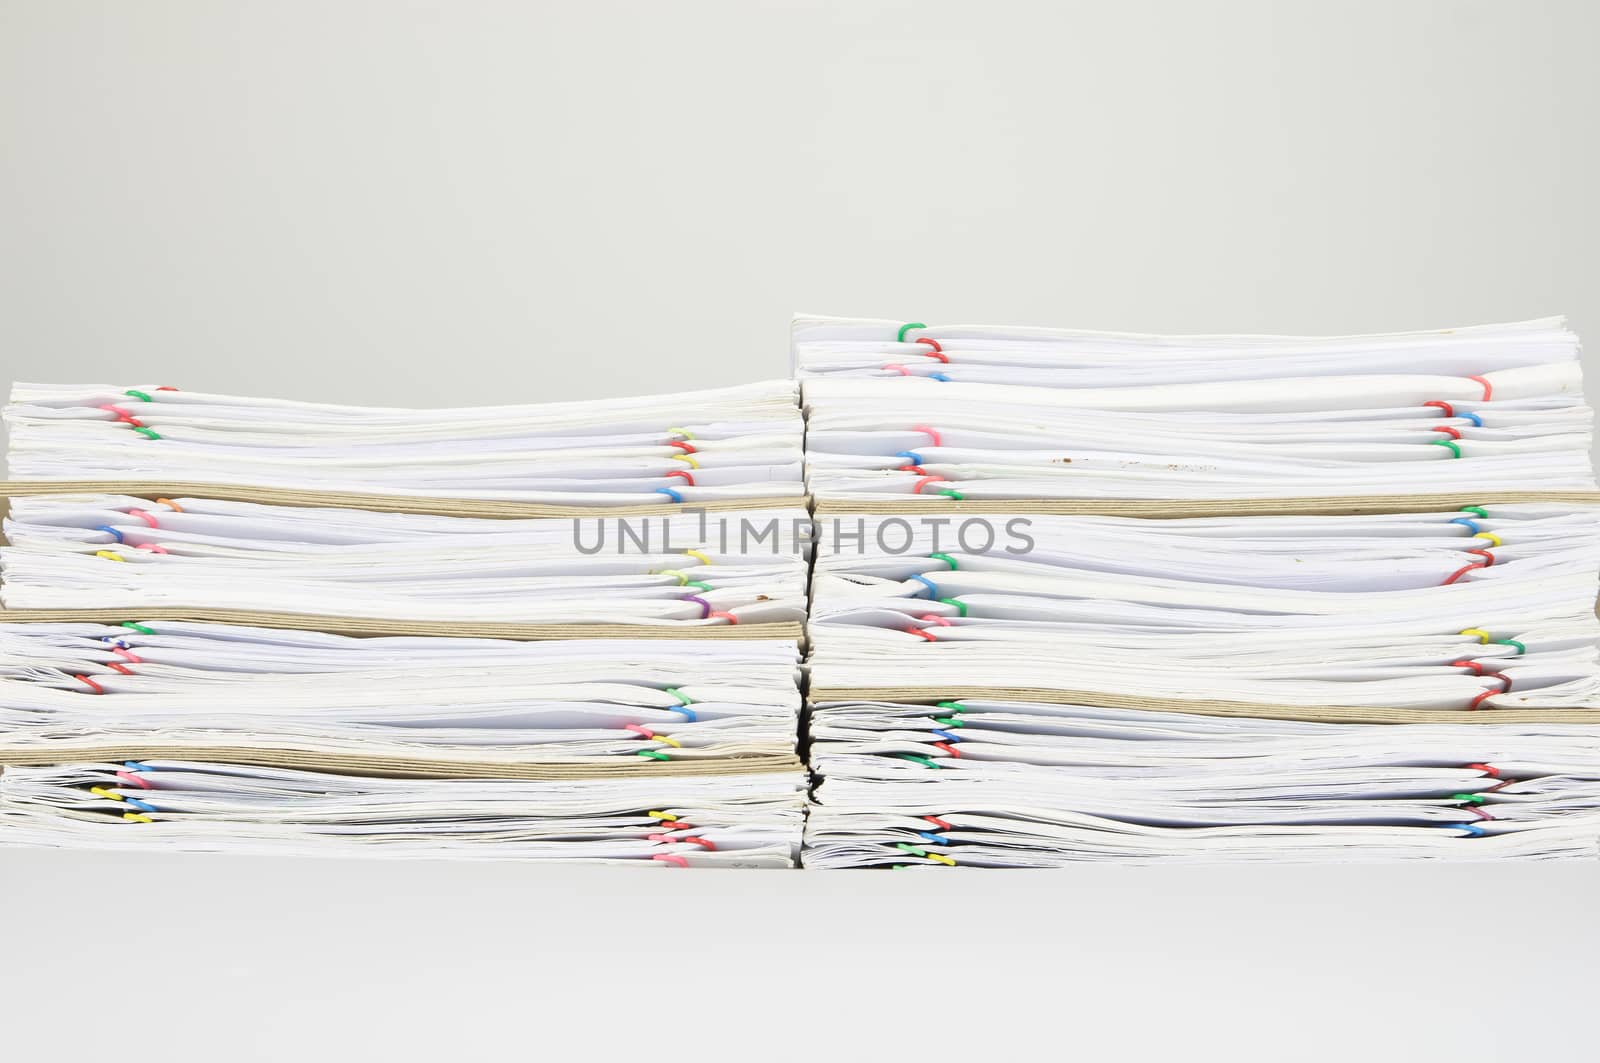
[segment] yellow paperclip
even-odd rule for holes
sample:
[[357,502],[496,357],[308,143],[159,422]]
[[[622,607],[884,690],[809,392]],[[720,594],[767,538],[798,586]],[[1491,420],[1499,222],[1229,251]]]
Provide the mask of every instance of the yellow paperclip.
[[109,550],[96,551],[95,556],[106,559],[119,562],[125,562],[125,558]]
[[1495,547],[1499,547],[1503,546],[1502,540],[1497,534],[1490,532],[1478,532],[1472,537],[1488,539]]
[[661,820],[670,821],[675,821],[678,817],[673,814],[661,811],[653,811],[646,812],[649,817]]
[[124,796],[100,787],[90,787],[89,793],[114,801],[121,801],[125,800]]
[[685,453],[671,455],[673,459],[687,462],[693,469],[699,469],[700,467],[693,455]]
[[684,585],[688,583],[688,577],[680,571],[676,570],[658,570],[652,574],[662,574],[677,577],[680,586]]
[[147,823],[155,822],[148,816],[133,812],[125,812],[122,817],[126,820]]
[[669,434],[673,434],[680,435],[689,440],[693,440],[696,438],[693,433],[683,428],[675,426],[669,426],[667,430]]
[[1481,644],[1486,644],[1490,642],[1490,637],[1489,633],[1481,629],[1473,628],[1463,630],[1458,634],[1465,635],[1477,635]]
[[925,854],[928,859],[937,861],[952,867],[956,865],[956,861],[951,857],[928,850]]
[[682,748],[682,743],[675,739],[665,735],[657,734],[653,736],[654,741],[662,742],[676,748]]
[[713,564],[712,560],[708,555],[701,551],[696,549],[688,549],[683,551],[684,555],[695,558],[700,561],[705,565],[709,566]]

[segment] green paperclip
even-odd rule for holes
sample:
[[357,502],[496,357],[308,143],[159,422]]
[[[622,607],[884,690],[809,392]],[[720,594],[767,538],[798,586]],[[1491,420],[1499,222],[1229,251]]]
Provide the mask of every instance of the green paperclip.
[[914,754],[904,753],[895,754],[897,757],[921,764],[928,768],[939,769],[940,765],[928,758]]
[[959,566],[955,559],[945,553],[932,553],[927,556],[931,559],[941,560],[947,564],[951,570],[958,570]]
[[900,842],[895,843],[896,848],[913,855],[924,857],[928,855],[926,850],[908,843]]
[[1451,800],[1462,803],[1481,804],[1486,802],[1486,797],[1480,794],[1459,793],[1452,796]]
[[944,599],[939,599],[940,603],[950,605],[956,608],[960,616],[964,618],[968,616],[968,610],[966,604],[954,598],[946,598]]
[[927,327],[924,323],[918,322],[903,324],[899,329],[897,335],[897,342],[905,342],[906,333],[913,328],[921,329]]
[[637,750],[636,755],[664,761],[672,759],[662,752],[655,750]]
[[952,489],[938,489],[933,493],[950,497],[955,500],[960,501],[965,500],[963,495],[957,491]]
[[1485,508],[1480,506],[1461,506],[1458,511],[1472,513],[1483,519],[1489,519],[1489,514]]
[[1526,647],[1522,642],[1515,640],[1508,639],[1506,640],[1495,640],[1495,644],[1514,646],[1517,650],[1517,655],[1520,656],[1526,652]]
[[143,426],[134,426],[132,430],[153,440],[158,440],[162,438],[160,435],[150,428]]
[[959,701],[942,701],[936,703],[936,707],[948,709],[952,714],[957,714],[965,710]]
[[1453,440],[1431,440],[1429,445],[1438,445],[1445,446],[1451,449],[1455,458],[1461,458],[1462,454],[1459,445]]
[[664,691],[678,700],[681,705],[687,706],[693,704],[692,700],[686,696],[677,688],[668,687]]
[[145,402],[153,402],[151,396],[143,391],[130,389],[131,390],[125,390],[124,394],[128,396],[137,398]]
[[154,636],[157,632],[146,626],[133,622],[120,622],[120,626],[136,631],[142,634]]

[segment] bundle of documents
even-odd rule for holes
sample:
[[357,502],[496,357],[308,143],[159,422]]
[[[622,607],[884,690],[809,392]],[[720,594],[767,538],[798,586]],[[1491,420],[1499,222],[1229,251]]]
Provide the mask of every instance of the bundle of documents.
[[1245,499],[1455,494],[1464,491],[1570,492],[1596,489],[1589,457],[1593,415],[1583,401],[1577,339],[1558,319],[1436,332],[1336,338],[1166,337],[800,317],[794,325],[794,343],[808,417],[807,468],[809,486],[819,502],[1057,499]]
[[729,388],[627,399],[439,410],[369,408],[197,393],[162,387],[15,385],[5,415],[10,437],[9,466],[14,479],[32,481],[247,485],[282,489],[591,506],[710,504],[749,498],[803,503],[801,451],[803,426],[792,381],[776,381]]
[[1552,724],[1413,725],[1320,724],[1004,700],[964,699],[935,706],[868,702],[829,703],[817,707],[812,727],[814,768],[822,774],[807,827],[807,867],[1053,867],[1084,861],[1482,860],[1509,857],[1589,857],[1600,855],[1600,729]]
[[182,496],[155,502],[127,495],[55,495],[14,498],[4,528],[10,545],[0,550],[0,602],[8,609],[77,610],[168,607],[370,618],[411,617],[433,622],[500,622],[561,625],[608,623],[694,628],[742,624],[799,623],[805,614],[807,512],[802,506],[721,513],[694,512],[630,517],[491,519],[251,504]]
[[0,762],[11,765],[0,778],[0,840],[19,843],[384,855],[443,855],[655,861],[666,866],[793,866],[803,811],[806,775],[794,752],[799,705],[797,648],[792,641],[587,640],[519,642],[463,638],[367,638],[166,621],[114,624],[17,624],[0,631]]
[[[817,564],[810,629],[813,691],[1023,688],[1116,699],[1143,706],[1194,701],[1257,705],[1312,720],[1415,710],[1558,708],[1587,711],[1600,723],[1600,623],[1593,610],[1600,563],[1600,506],[1526,505],[1379,516],[1174,519],[998,516],[932,526],[915,517],[836,518],[833,526],[859,524],[862,553],[823,553]],[[1012,528],[1015,554],[979,535],[974,526]]]
[[404,637],[357,638],[316,632],[153,620],[115,624],[16,624],[0,627],[0,757],[49,760],[162,755],[194,757],[221,749],[252,749],[251,759],[281,764],[285,758],[405,758],[420,764],[603,775],[617,770],[668,764],[715,770],[764,764],[796,770],[794,747],[799,712],[798,651],[793,640],[638,640],[590,639],[525,642],[472,638]]
[[1162,337],[799,318],[793,336],[808,417],[807,470],[819,513],[810,620],[810,754],[815,783],[803,858],[807,867],[1056,867],[1082,861],[1487,859],[1600,856],[1600,503],[1588,458],[1592,417],[1581,396],[1576,339],[1556,320],[1444,332],[1343,338]]
[[807,603],[809,518],[801,478],[801,419],[791,383],[656,398],[458,411],[368,410],[133,388],[19,386],[7,416],[13,444],[0,589],[0,844],[622,862],[659,868],[796,866],[808,778],[796,751],[801,704],[798,638]]
[[609,780],[409,779],[302,771],[228,763],[155,760],[10,767],[0,779],[0,844],[300,855],[541,859],[665,867],[792,868],[804,807],[805,774],[798,770],[780,774]]

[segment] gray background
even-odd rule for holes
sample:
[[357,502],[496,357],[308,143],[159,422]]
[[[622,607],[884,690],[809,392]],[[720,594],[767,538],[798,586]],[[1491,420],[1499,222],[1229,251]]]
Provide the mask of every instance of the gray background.
[[[1569,314],[1578,330],[1598,331],[1595,4],[1573,3],[439,3],[0,2],[0,378],[124,382],[376,404],[440,405],[585,397],[728,383],[784,374],[791,311],[1156,331],[1360,332]],[[1060,874],[624,874],[503,864],[398,864],[0,851],[0,1039],[22,1059],[78,1050],[168,1059],[415,1058],[588,1047],[645,1058],[926,1056],[950,1048],[1196,1059],[1575,1059],[1590,1055],[1598,873],[1591,867],[1088,869]]]

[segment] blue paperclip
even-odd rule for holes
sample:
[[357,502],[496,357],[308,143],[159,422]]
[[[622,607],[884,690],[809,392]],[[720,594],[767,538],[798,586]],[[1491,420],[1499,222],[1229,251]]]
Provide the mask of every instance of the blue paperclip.
[[1454,823],[1438,825],[1444,829],[1461,829],[1467,831],[1470,836],[1476,837],[1485,835],[1487,832],[1481,827],[1473,823]]
[[684,500],[681,495],[677,490],[670,488],[663,487],[656,489],[656,493],[662,493],[667,495],[671,498],[673,502],[682,504]]
[[944,845],[950,844],[948,839],[940,835],[930,832],[918,831],[919,836],[924,839],[937,844]]
[[152,805],[137,799],[125,796],[123,800],[126,804],[147,812],[157,812],[161,810]]
[[1481,418],[1477,413],[1463,411],[1457,414],[1457,416],[1470,420],[1478,427],[1484,427]]
[[668,711],[673,711],[682,714],[688,722],[698,722],[698,716],[693,710],[686,706],[671,707]]
[[940,737],[948,742],[955,743],[961,742],[962,738],[946,730],[934,729],[931,733]]
[[930,598],[936,600],[940,597],[937,585],[931,580],[920,574],[913,574],[910,579],[918,581],[925,585],[928,589]]
[[123,534],[111,526],[102,525],[97,527],[93,530],[103,531],[108,533],[113,536],[118,543],[124,542],[124,538]]
[[928,374],[929,378],[947,382],[951,379],[945,374],[941,372],[936,372]]
[[909,459],[913,465],[921,467],[923,460],[918,453],[911,451],[897,452],[895,456]]
[[141,762],[135,761],[125,761],[124,766],[130,770],[135,772],[148,771],[154,771],[157,770]]
[[1477,535],[1481,529],[1477,522],[1469,518],[1453,518],[1450,522],[1468,527],[1474,535]]

